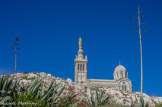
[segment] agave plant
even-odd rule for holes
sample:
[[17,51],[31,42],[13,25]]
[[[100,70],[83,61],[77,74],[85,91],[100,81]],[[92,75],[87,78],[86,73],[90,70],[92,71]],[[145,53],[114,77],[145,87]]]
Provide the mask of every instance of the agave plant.
[[65,84],[64,86],[60,88],[60,84],[55,84],[54,81],[49,85],[48,89],[45,89],[44,83],[42,87],[43,79],[40,79],[36,78],[36,79],[32,81],[32,82],[27,88],[25,92],[30,93],[34,94],[32,95],[34,96],[41,99],[41,100],[49,102],[52,104],[52,103],[56,103],[56,102],[58,98],[62,93],[65,87]]
[[65,85],[61,88],[60,89],[60,84],[55,84],[53,87],[53,83],[55,82],[52,82],[47,90],[48,91],[45,91],[44,86],[43,84],[43,86],[41,90],[42,91],[40,91],[38,96],[40,96],[42,100],[48,100],[46,101],[51,102],[55,103],[60,95],[61,95],[65,87]]
[[146,105],[142,96],[140,98],[140,107],[149,107],[149,105],[147,103]]
[[7,76],[1,76],[0,79],[0,101],[7,102],[11,102],[11,101],[13,97],[13,93],[16,93],[18,90],[19,84],[19,80],[17,80],[13,82],[13,80],[14,78],[9,79]]
[[41,85],[43,81],[43,79],[40,79],[36,78],[36,79],[32,81],[32,82],[27,88],[25,91],[25,92],[30,93],[31,93],[35,96],[37,96],[38,93]]
[[101,90],[96,89],[95,91],[95,95],[91,90],[90,94],[91,92],[90,101],[88,97],[88,101],[89,101],[91,106],[94,107],[101,106],[105,104],[106,102],[107,104],[109,100],[109,96],[105,95],[104,96],[104,92],[105,91]]

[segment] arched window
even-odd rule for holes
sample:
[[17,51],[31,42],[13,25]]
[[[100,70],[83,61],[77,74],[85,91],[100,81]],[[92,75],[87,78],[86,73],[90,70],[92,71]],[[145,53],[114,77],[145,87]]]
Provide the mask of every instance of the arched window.
[[83,65],[83,73],[84,71],[84,63]]
[[124,85],[122,85],[122,90],[124,90]]
[[79,70],[79,63],[78,66],[77,65],[78,68],[78,72]]
[[120,76],[121,74],[121,79],[123,76],[123,72],[121,70],[120,74],[121,72]]
[[127,91],[127,87],[125,82],[122,82],[122,89],[123,91]]
[[127,89],[126,85],[122,85],[122,89],[123,91],[127,91]]
[[82,64],[80,64],[80,71],[82,71]]
[[127,78],[127,73],[125,73],[125,77]]
[[125,91],[127,91],[127,88],[125,84]]
[[118,77],[118,71],[117,73],[117,79]]

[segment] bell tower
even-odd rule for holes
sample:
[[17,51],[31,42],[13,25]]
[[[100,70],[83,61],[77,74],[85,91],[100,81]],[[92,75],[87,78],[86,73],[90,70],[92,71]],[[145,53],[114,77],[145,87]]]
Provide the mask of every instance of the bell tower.
[[82,40],[83,39],[79,38],[79,48],[78,55],[76,55],[76,57],[74,61],[75,67],[75,83],[79,83],[79,84],[83,83],[87,81],[87,69],[88,63],[87,56],[84,57],[84,53],[82,47]]

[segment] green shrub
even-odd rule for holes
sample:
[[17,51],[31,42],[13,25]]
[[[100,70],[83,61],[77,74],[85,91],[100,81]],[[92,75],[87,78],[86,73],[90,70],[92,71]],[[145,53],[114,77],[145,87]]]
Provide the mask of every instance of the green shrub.
[[49,103],[46,101],[39,98],[35,96],[31,93],[21,92],[23,93],[14,93],[13,101],[11,102],[13,102],[17,105],[14,106],[20,106],[31,107],[35,106],[33,107],[49,107]]
[[156,104],[156,107],[162,107],[162,103],[158,103],[160,104]]

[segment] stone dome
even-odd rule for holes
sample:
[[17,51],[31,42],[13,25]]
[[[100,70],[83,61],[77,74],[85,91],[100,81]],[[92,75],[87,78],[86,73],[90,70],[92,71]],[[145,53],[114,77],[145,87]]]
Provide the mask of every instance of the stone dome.
[[123,77],[128,78],[128,74],[125,67],[121,65],[119,65],[115,68],[114,72],[113,76],[114,74],[114,79],[116,80],[121,78],[125,78]]
[[116,67],[114,72],[121,71],[126,71],[126,68],[124,66],[120,65],[119,65]]

